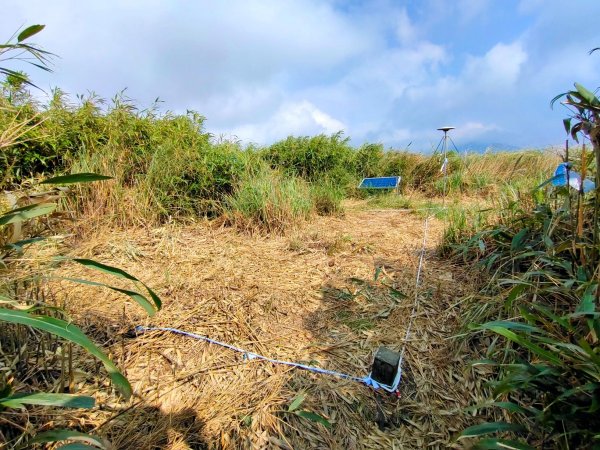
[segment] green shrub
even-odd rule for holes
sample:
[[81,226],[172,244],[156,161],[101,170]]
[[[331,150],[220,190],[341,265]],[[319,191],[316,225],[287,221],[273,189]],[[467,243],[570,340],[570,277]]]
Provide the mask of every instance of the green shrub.
[[308,181],[317,181],[325,177],[339,181],[349,176],[353,177],[355,172],[353,164],[354,154],[353,149],[348,145],[349,138],[342,138],[342,133],[337,133],[330,136],[320,135],[313,137],[289,137],[270,146],[262,152],[263,158],[274,168],[281,169],[290,174],[301,177]]
[[411,187],[414,183],[415,169],[420,162],[426,158],[422,155],[417,153],[411,153],[404,151],[386,151],[383,155],[380,161],[379,174],[381,176],[402,176],[402,183]]
[[357,175],[362,178],[367,177],[371,177],[382,176],[381,172],[381,168],[384,154],[383,145],[379,144],[365,144],[355,151],[354,160],[354,167]]
[[311,185],[311,195],[315,210],[320,215],[339,215],[343,213],[342,201],[345,197],[345,192],[343,188],[329,181],[326,181],[321,183],[315,183]]
[[238,182],[232,194],[225,197],[225,213],[227,221],[231,224],[241,229],[252,232],[281,233],[307,219],[313,210],[313,206],[309,187],[306,182],[299,178],[284,175],[263,165],[247,171]]

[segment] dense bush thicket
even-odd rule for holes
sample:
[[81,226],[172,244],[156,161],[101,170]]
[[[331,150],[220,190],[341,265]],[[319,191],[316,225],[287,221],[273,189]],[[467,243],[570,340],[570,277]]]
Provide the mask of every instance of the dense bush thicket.
[[[114,181],[99,189],[88,188],[81,209],[125,223],[202,215],[217,216],[240,204],[233,200],[246,195],[248,191],[252,173],[278,180],[285,178],[298,178],[297,185],[307,183],[310,188],[299,190],[306,193],[311,210],[324,214],[340,213],[340,201],[346,196],[356,194],[356,186],[362,177],[402,175],[404,189],[416,189],[435,195],[443,191],[440,169],[443,160],[440,155],[425,155],[384,149],[381,144],[365,144],[355,149],[341,133],[308,137],[289,137],[264,148],[242,147],[238,142],[218,141],[204,130],[204,118],[196,112],[159,114],[155,107],[141,110],[121,93],[108,102],[92,94],[78,97],[74,104],[61,90],[55,90],[50,101],[44,105],[36,103],[22,86],[5,83],[0,98],[0,128],[8,130],[19,128],[19,137],[3,150],[0,158],[1,188],[9,190],[29,179],[51,174],[83,171],[101,173],[114,177]],[[524,180],[541,179],[554,163],[554,158],[543,152],[529,152],[519,156],[512,154],[450,156],[449,192],[468,192],[485,191],[515,175]],[[273,188],[283,188],[287,183],[273,183]],[[284,216],[297,216],[288,212]]]

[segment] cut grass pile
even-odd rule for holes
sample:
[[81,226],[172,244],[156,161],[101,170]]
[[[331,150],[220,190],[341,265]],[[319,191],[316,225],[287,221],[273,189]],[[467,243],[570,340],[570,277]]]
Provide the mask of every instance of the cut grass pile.
[[[207,221],[187,226],[171,225],[155,228],[101,231],[93,241],[80,242],[73,252],[111,264],[125,266],[141,278],[152,281],[165,306],[153,319],[147,319],[133,303],[117,309],[112,294],[55,282],[49,287],[56,302],[66,305],[75,322],[107,348],[131,381],[136,397],[130,404],[115,403],[115,397],[94,389],[88,381],[97,380],[95,364],[91,359],[81,368],[88,383],[77,383],[77,389],[95,395],[99,407],[87,413],[69,409],[54,425],[73,426],[105,436],[118,448],[254,447],[306,448],[447,448],[465,421],[462,408],[479,399],[469,397],[477,382],[464,367],[463,360],[450,358],[451,337],[459,321],[459,310],[453,306],[457,295],[465,293],[469,286],[458,267],[450,267],[435,257],[435,248],[441,238],[444,225],[432,221],[419,308],[406,352],[401,398],[378,394],[359,384],[256,361],[246,361],[226,349],[174,335],[154,332],[134,337],[128,333],[137,324],[174,327],[214,338],[273,358],[302,362],[359,376],[367,375],[374,351],[382,344],[397,350],[403,345],[414,296],[415,274],[423,223],[421,217],[404,212],[349,211],[346,217],[320,217],[287,236],[246,235]],[[299,410],[320,415],[331,424],[330,428],[287,410],[297,396],[305,396]],[[29,419],[39,425],[49,418],[44,410],[33,409]],[[20,421],[20,411],[6,413],[7,420]]]

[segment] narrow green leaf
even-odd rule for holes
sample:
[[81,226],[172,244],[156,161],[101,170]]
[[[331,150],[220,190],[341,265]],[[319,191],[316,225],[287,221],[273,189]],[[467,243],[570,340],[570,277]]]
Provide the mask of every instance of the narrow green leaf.
[[151,317],[156,313],[154,306],[150,303],[146,297],[139,293],[135,291],[126,290],[103,283],[92,281],[80,279],[66,277],[62,277],[62,279],[73,282],[87,285],[101,287],[105,287],[114,291],[127,295],[140,305]]
[[402,299],[408,298],[407,295],[400,291],[390,286],[387,286],[388,289],[391,296],[399,300]]
[[519,306],[518,308],[522,318],[530,324],[531,326],[535,326],[535,325],[539,319],[539,316],[529,310],[528,308],[523,306]]
[[36,217],[49,214],[55,209],[57,205],[53,203],[40,203],[38,204],[30,205],[12,210],[3,214],[0,218],[0,225],[6,225],[12,223],[21,222]]
[[55,406],[69,408],[83,408],[87,409],[95,407],[95,402],[94,398],[87,396],[56,393],[33,392],[31,393],[18,393],[4,398],[0,398],[0,405],[12,408],[16,408],[26,404],[45,406]]
[[382,268],[378,266],[375,271],[374,276],[374,281],[377,281],[382,271]]
[[500,327],[508,329],[528,332],[532,333],[539,332],[539,328],[535,327],[531,325],[519,322],[507,321],[491,321],[477,327],[480,329],[491,329],[495,327]]
[[560,317],[555,314],[547,308],[539,304],[533,303],[529,305],[540,313],[555,322],[559,324],[564,328],[571,332],[575,330],[567,318]]
[[557,101],[563,97],[564,97],[569,93],[565,92],[556,96],[551,100],[550,105],[552,109],[553,107],[556,102]]
[[305,398],[305,394],[299,394],[292,402],[289,406],[288,408],[288,412],[292,412],[298,409],[303,402]]
[[71,260],[85,266],[99,271],[105,273],[115,276],[119,278],[126,279],[136,282],[140,282],[147,290],[155,305],[157,309],[160,309],[162,305],[160,298],[145,284],[140,281],[140,280],[121,269],[111,266],[103,264],[93,260],[77,258],[70,259]]
[[575,83],[575,86],[578,92],[585,101],[591,105],[592,105],[596,106],[600,104],[600,102],[593,93],[585,88],[585,87],[578,83]]
[[23,250],[23,247],[27,245],[45,240],[47,238],[41,237],[35,237],[37,238],[32,238],[23,240],[16,242],[4,245],[1,249],[8,250],[12,250],[22,254]]
[[581,338],[577,340],[577,341],[579,345],[585,352],[588,356],[594,363],[597,367],[600,367],[600,357],[595,350],[596,347],[592,348],[589,343],[584,339],[586,338]]
[[571,137],[578,143],[579,143],[579,139],[578,134],[582,129],[582,123],[580,122],[578,123],[572,127],[571,132]]
[[503,422],[485,422],[480,424],[469,427],[462,431],[460,435],[459,434],[459,439],[466,437],[472,437],[484,435],[493,433],[502,432],[513,431],[511,432],[521,431],[524,429],[521,425]]
[[133,281],[139,281],[137,278],[129,274],[122,269],[107,265],[101,263],[93,260],[78,258],[73,258],[71,260],[87,267],[98,270],[98,271]]
[[56,335],[68,340],[82,347],[95,357],[102,361],[103,364],[116,387],[127,400],[131,395],[132,391],[129,383],[125,377],[121,374],[115,364],[78,328],[74,325],[62,320],[51,317],[32,315],[26,312],[11,310],[0,308],[0,321],[4,321],[12,323],[16,323],[40,329]]
[[91,173],[78,173],[74,174],[54,177],[43,181],[42,180],[41,184],[64,184],[85,183],[104,180],[112,179],[113,177]]
[[600,391],[600,383],[587,383],[587,384],[570,389],[563,392],[557,399],[564,399],[569,397],[575,394],[578,394],[582,392],[591,392]]
[[30,26],[24,30],[18,35],[17,40],[19,43],[38,33],[44,29],[46,25],[42,25],[36,24],[38,25],[34,25]]
[[494,402],[489,406],[495,406],[504,409],[513,413],[521,413],[525,414],[529,412],[528,410],[515,403],[511,402]]
[[522,284],[516,284],[511,290],[507,297],[506,302],[505,300],[505,305],[510,308],[515,300],[526,290],[529,285],[524,283],[520,283]]
[[[70,443],[65,445],[61,445],[60,447],[57,447],[57,450],[96,450],[99,448],[96,446],[91,446],[86,444],[78,443]],[[111,448],[109,447],[99,447],[102,448]]]
[[595,301],[595,294],[596,286],[592,284],[591,288],[587,288],[582,297],[580,302],[577,306],[575,310],[576,313],[591,313],[595,312],[596,308]]
[[[46,443],[64,441],[78,441],[94,445],[95,448],[108,449],[109,447],[107,442],[102,438],[92,435],[68,429],[61,429],[57,430],[51,430],[37,434],[30,442],[33,443]],[[66,448],[64,446],[59,448]]]
[[571,126],[571,118],[565,118],[564,120],[563,118],[563,123],[565,130],[567,134],[567,136],[570,132]]
[[471,448],[474,450],[493,450],[497,449],[502,450],[535,450],[535,448],[528,445],[519,441],[502,439],[491,438],[487,438],[479,441]]
[[308,411],[304,410],[299,411],[295,412],[295,414],[301,417],[317,423],[321,423],[323,425],[327,428],[331,428],[331,423],[326,419],[322,416],[313,412]]
[[469,412],[479,410],[485,408],[489,408],[496,407],[504,409],[513,413],[532,414],[538,414],[540,411],[532,407],[523,407],[515,403],[511,402],[490,402],[488,403],[483,403],[472,406],[464,409],[465,412]]
[[141,284],[146,288],[146,289],[153,300],[155,305],[158,310],[160,310],[162,306],[162,302],[158,296],[149,286],[144,283]]
[[517,251],[523,248],[523,242],[529,230],[528,228],[524,228],[518,232],[513,238],[511,244],[511,251]]
[[504,326],[490,325],[486,324],[481,326],[484,329],[488,329],[507,338],[508,339],[526,348],[547,361],[560,365],[561,363],[561,359],[551,352],[545,350],[524,337],[517,334],[508,329]]

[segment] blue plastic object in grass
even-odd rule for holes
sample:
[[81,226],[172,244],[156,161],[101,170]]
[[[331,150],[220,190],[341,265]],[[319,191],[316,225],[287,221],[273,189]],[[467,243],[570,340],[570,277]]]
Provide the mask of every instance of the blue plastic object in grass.
[[364,178],[361,182],[358,187],[364,189],[397,189],[400,183],[401,177],[397,176],[393,177],[378,177]]
[[551,181],[554,186],[567,186],[567,171],[568,173],[568,185],[572,188],[579,191],[581,189],[585,193],[595,189],[595,183],[589,179],[583,179],[583,186],[581,176],[578,172],[571,170],[570,171],[571,163],[560,163],[558,166]]

